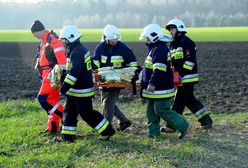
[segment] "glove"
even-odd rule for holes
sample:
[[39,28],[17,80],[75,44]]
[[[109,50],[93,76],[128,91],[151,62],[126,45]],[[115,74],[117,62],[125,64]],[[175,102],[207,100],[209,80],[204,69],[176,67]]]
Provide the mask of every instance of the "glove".
[[65,82],[64,81],[60,89],[60,94],[62,95],[66,95],[66,92],[70,89],[71,85]]

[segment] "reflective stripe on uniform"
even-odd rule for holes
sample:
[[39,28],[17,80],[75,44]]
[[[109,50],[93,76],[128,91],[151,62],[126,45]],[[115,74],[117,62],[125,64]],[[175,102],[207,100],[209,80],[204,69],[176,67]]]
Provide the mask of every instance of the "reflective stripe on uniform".
[[185,64],[184,62],[183,68],[190,70],[192,70],[195,64],[194,63],[189,61],[185,61]]
[[62,134],[76,135],[76,131],[77,127],[69,126],[63,126],[62,129]]
[[176,48],[178,49],[174,49],[170,51],[171,53],[171,58],[178,59],[182,59],[184,56],[183,52],[183,48],[181,47]]
[[191,74],[189,75],[185,75],[182,79],[182,83],[198,82],[199,80],[198,74]]
[[111,63],[119,63],[124,62],[124,60],[122,56],[111,56]]
[[106,64],[107,60],[108,57],[103,55],[101,55],[101,62],[105,64]]
[[109,125],[109,121],[105,118],[94,128],[98,133],[100,133],[105,130],[108,125]]
[[152,57],[148,56],[145,62],[145,67],[149,69],[153,69],[153,66]]
[[202,118],[204,116],[210,113],[208,112],[207,112],[205,107],[199,110],[194,114],[198,120]]
[[90,54],[89,50],[84,56],[85,60],[85,62],[87,62],[91,60]]
[[93,60],[94,64],[98,67],[96,68],[100,68],[100,62],[97,60]]
[[81,89],[76,89],[70,88],[69,91],[66,92],[67,95],[77,97],[90,97],[94,95],[95,94],[94,89],[95,88]]
[[65,50],[65,48],[63,47],[59,47],[54,49],[54,53],[58,53],[57,52]]
[[162,90],[152,92],[146,91],[148,90],[143,89],[142,96],[146,98],[170,98],[175,96],[175,89],[173,88],[174,89]]
[[157,63],[153,64],[153,70],[157,69],[162,71],[166,72],[166,68],[167,68],[166,64],[160,63]]
[[130,62],[129,65],[130,67],[134,67],[138,66],[138,63],[136,62]]
[[56,106],[52,106],[54,107],[47,113],[50,115],[52,115],[54,112],[59,106],[61,104],[60,101],[59,102],[54,105]]
[[74,86],[77,80],[78,79],[73,76],[68,74],[67,75],[64,81],[65,82],[73,86]]

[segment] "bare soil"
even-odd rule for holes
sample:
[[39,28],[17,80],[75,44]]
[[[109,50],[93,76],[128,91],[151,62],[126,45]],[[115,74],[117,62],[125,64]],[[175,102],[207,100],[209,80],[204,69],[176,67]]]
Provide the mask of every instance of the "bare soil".
[[[199,67],[200,83],[196,87],[196,97],[205,104],[209,110],[216,113],[223,112],[248,112],[248,93],[247,89],[248,81],[248,59],[247,61],[248,53],[248,42],[197,42],[197,54]],[[0,101],[3,101],[19,99],[33,99],[35,98],[40,86],[40,82],[38,76],[33,67],[33,60],[36,53],[36,47],[39,43],[0,43]],[[144,60],[144,54],[146,49],[144,43],[126,43],[131,48],[132,48],[140,64],[142,65]],[[121,101],[132,100],[132,90],[123,90],[120,99]],[[92,53],[97,43],[84,43],[84,44]],[[95,99],[99,99],[98,94]]]

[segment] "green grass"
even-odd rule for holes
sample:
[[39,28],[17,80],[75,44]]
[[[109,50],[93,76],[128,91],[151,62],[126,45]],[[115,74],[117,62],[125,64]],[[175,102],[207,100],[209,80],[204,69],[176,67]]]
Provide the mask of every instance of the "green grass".
[[[133,121],[133,125],[126,132],[118,133],[108,142],[99,140],[99,135],[95,133],[80,119],[78,123],[78,130],[76,143],[72,144],[60,143],[49,145],[50,136],[38,134],[46,127],[47,116],[40,107],[37,101],[27,100],[0,102],[0,167],[97,167],[117,168],[122,167],[188,167],[192,168],[205,167],[233,167],[237,168],[245,167],[248,163],[247,157],[248,153],[248,125],[248,113],[222,114],[211,114],[215,123],[213,129],[205,131],[198,129],[198,124],[193,115],[185,115],[191,125],[187,139],[181,141],[177,140],[177,134],[163,134],[161,138],[151,139],[146,137],[146,120],[145,113],[146,105],[137,99],[131,102],[119,103],[119,107],[126,112],[129,118]],[[95,102],[96,109],[100,110],[99,102]]]
[[[248,41],[248,27],[209,27],[205,28],[187,28],[188,34],[193,40],[198,41],[207,41],[205,42],[212,41]],[[38,40],[34,38],[29,30],[0,30],[0,42],[37,42]],[[101,40],[102,30],[103,29],[81,29],[82,34],[83,32],[83,38],[82,36],[81,41],[86,42],[97,42]],[[120,29],[122,38],[122,41],[131,42],[137,42],[142,29],[128,29],[122,28],[124,29]],[[57,34],[59,34],[59,30],[56,30]],[[169,35],[168,31],[163,31]]]

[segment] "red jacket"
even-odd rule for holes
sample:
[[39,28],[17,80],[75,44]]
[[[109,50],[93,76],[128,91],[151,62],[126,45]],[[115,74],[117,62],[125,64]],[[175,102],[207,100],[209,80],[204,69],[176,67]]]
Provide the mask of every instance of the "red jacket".
[[55,36],[54,34],[49,32],[50,31],[45,31],[45,32],[41,40],[41,42],[39,48],[39,61],[38,61],[40,77],[43,79],[47,78],[48,75],[55,65],[55,64],[62,65],[66,65],[66,55],[64,46],[61,40],[56,37]]

